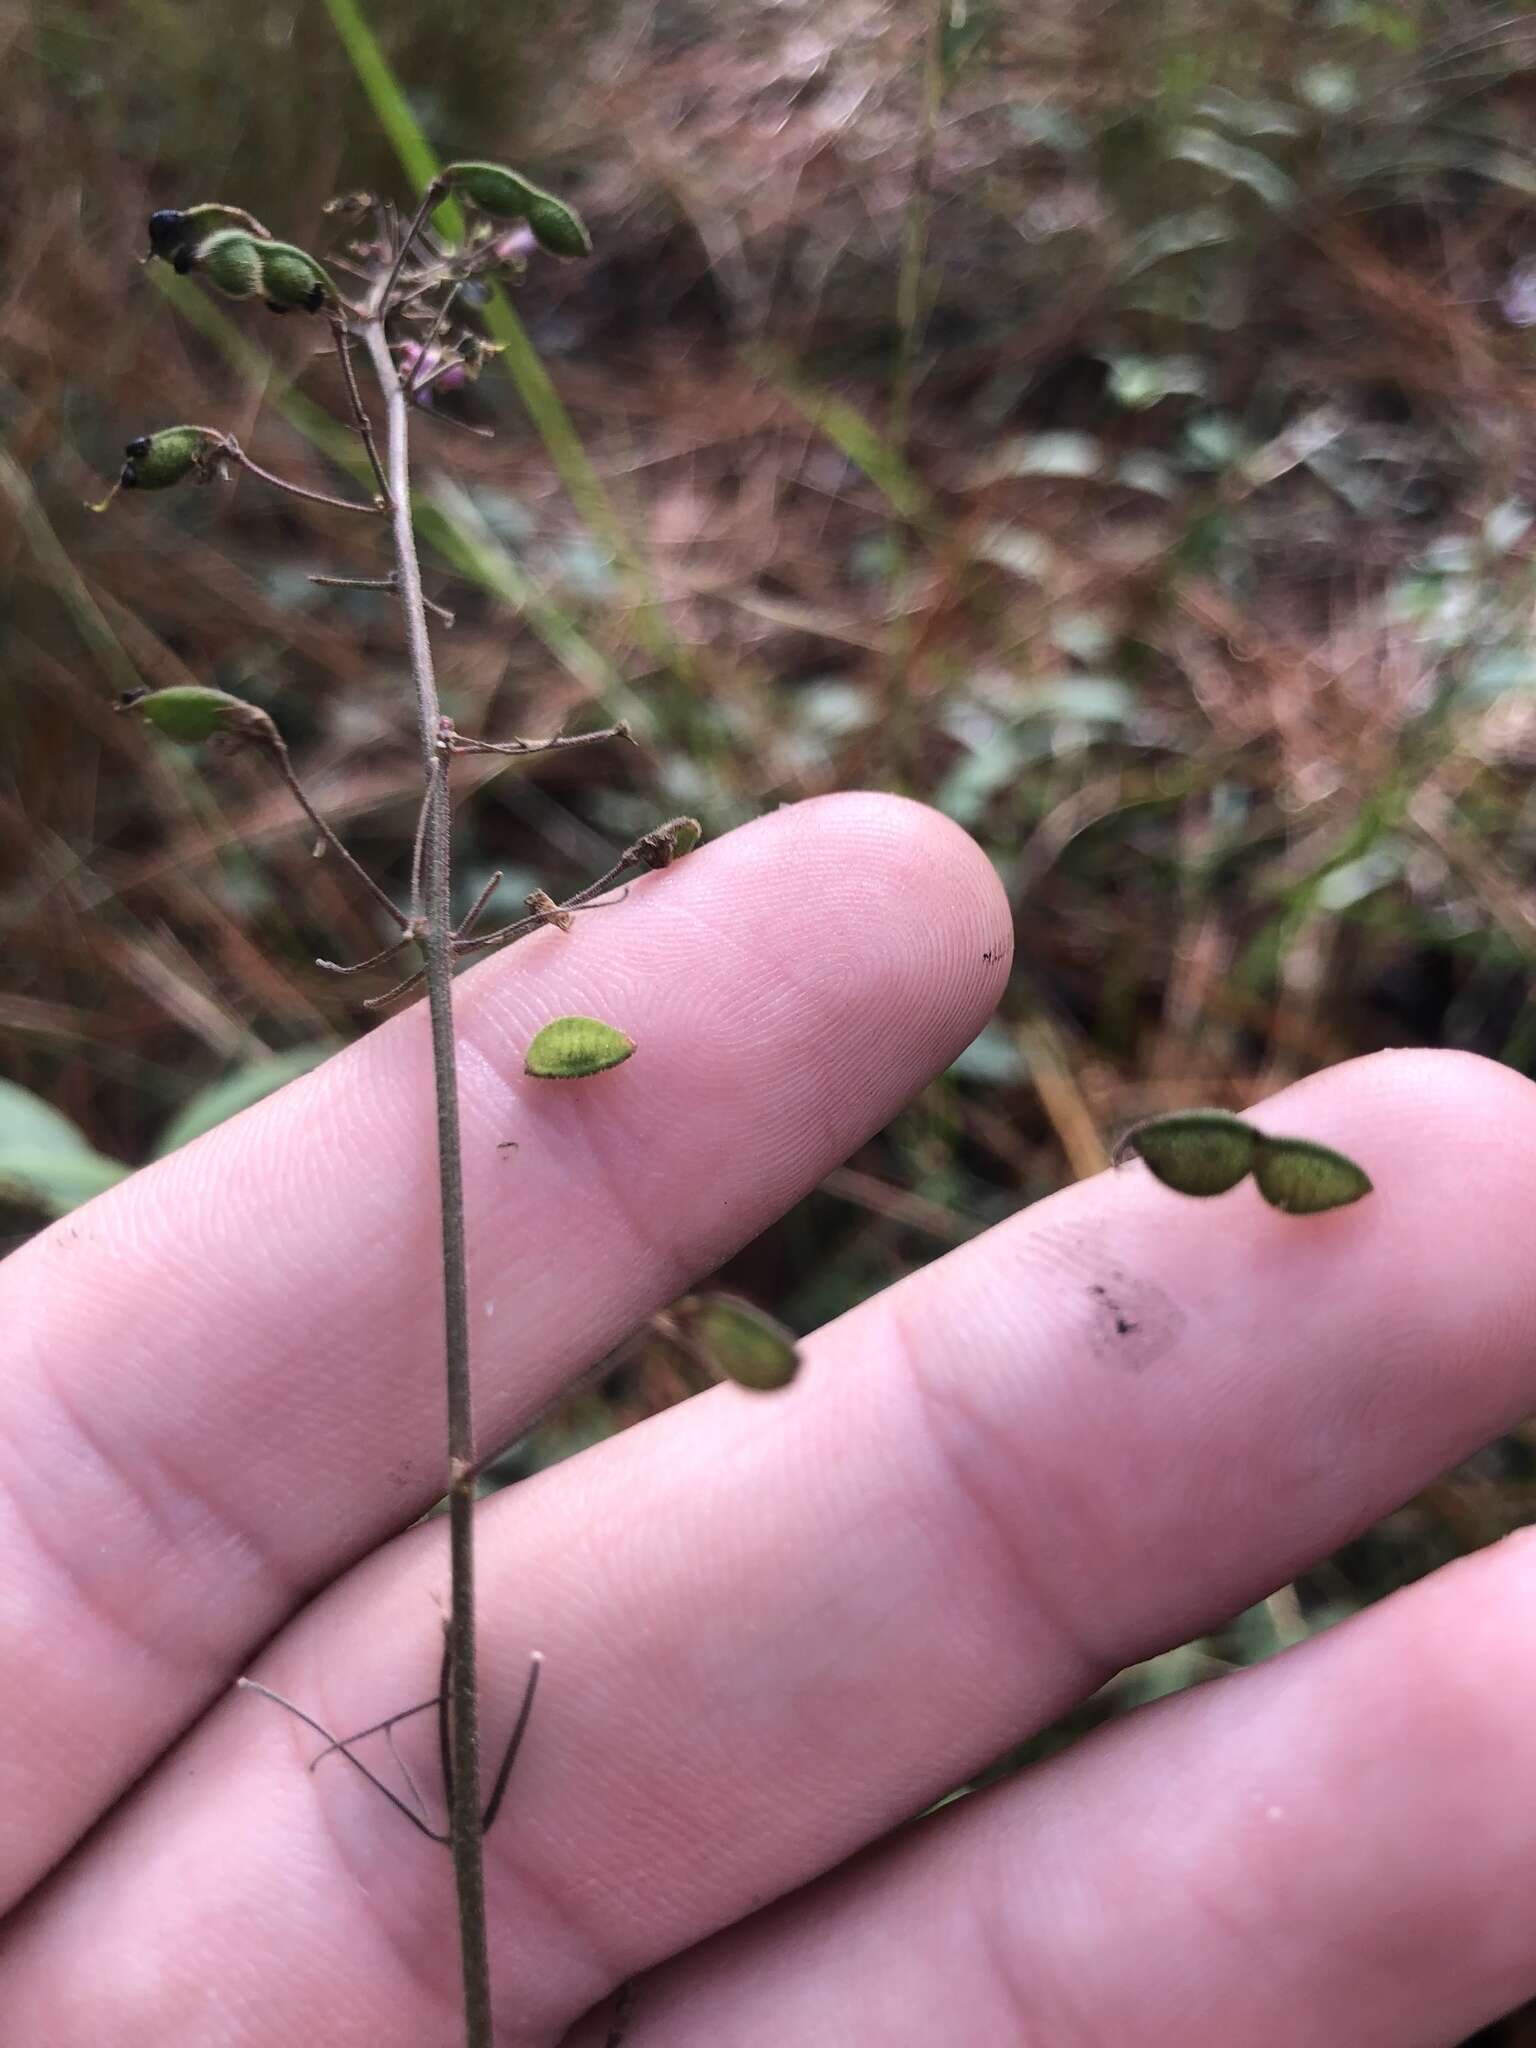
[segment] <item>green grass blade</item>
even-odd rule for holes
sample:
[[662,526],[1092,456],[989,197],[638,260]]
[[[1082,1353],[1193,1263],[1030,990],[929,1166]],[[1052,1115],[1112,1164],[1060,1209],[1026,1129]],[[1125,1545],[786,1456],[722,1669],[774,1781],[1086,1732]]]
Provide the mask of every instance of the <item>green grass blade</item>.
[[[691,661],[666,617],[648,567],[621,520],[531,340],[505,293],[496,289],[485,308],[486,326],[504,351],[500,357],[580,517],[613,558],[627,584],[640,635],[649,655],[684,680],[691,675]],[[437,172],[440,163],[356,0],[326,0],[326,6],[364,91],[408,178],[419,192]],[[449,201],[434,215],[447,232],[462,232],[462,215]]]

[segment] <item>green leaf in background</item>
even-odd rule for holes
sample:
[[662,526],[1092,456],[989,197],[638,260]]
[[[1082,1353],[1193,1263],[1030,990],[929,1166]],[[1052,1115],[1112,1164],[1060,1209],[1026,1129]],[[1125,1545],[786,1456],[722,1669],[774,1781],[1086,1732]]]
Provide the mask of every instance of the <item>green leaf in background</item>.
[[[691,673],[690,654],[673,631],[647,563],[612,502],[539,355],[504,291],[495,289],[484,308],[485,323],[502,350],[501,359],[580,516],[624,571],[636,608],[635,621],[650,654],[685,681]],[[419,193],[438,174],[440,162],[356,0],[326,0],[327,10],[362,87],[411,184]],[[447,199],[432,217],[450,239],[462,239],[464,216],[456,203]]]
[[1345,1155],[1325,1146],[1305,1140],[1267,1137],[1261,1140],[1253,1172],[1260,1193],[1273,1206],[1289,1214],[1317,1214],[1356,1202],[1372,1191],[1373,1184],[1363,1170]]
[[1276,212],[1287,212],[1297,199],[1297,188],[1290,176],[1261,151],[1234,143],[1213,130],[1192,126],[1181,131],[1168,151],[1170,157],[1199,165],[1234,183],[1245,186]]
[[196,1093],[163,1130],[156,1147],[156,1156],[164,1156],[255,1103],[322,1063],[338,1048],[332,1042],[303,1045],[283,1053],[243,1065],[217,1083]]
[[11,1082],[0,1081],[0,1196],[58,1217],[125,1178],[130,1169],[122,1162],[99,1153],[71,1121],[32,1093]]

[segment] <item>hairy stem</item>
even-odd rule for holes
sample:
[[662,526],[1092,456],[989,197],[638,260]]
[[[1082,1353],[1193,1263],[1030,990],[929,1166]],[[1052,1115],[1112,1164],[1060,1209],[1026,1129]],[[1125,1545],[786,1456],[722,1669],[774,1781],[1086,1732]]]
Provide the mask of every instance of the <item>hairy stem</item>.
[[407,396],[389,351],[384,314],[400,263],[398,259],[363,326],[363,337],[386,404],[386,460],[397,583],[415,689],[426,790],[422,877],[424,927],[421,941],[430,1016],[437,1121],[444,1288],[451,1576],[447,1647],[451,1772],[449,1830],[457,1896],[465,2012],[465,2048],[494,2048],[485,1895],[480,1775],[473,1537],[476,1474],[469,1357],[463,1186],[452,1003],[451,806],[446,755],[441,743],[441,717],[411,515]]
[[344,499],[297,484],[274,474],[260,465],[244,451],[232,436],[225,436],[217,452],[269,486],[311,503],[378,516],[386,509],[376,504]]

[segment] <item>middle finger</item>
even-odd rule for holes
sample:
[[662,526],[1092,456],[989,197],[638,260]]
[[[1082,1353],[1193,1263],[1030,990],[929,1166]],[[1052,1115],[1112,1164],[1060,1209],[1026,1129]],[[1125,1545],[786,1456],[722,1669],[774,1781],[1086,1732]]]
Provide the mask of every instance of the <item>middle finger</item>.
[[[1113,1668],[1230,1615],[1530,1407],[1536,1288],[1514,1236],[1530,1204],[1532,1090],[1506,1071],[1458,1058],[1399,1055],[1335,1071],[1267,1108],[1260,1121],[1343,1144],[1374,1173],[1379,1193],[1357,1209],[1303,1222],[1274,1215],[1246,1191],[1209,1205],[1183,1204],[1137,1170],[1074,1188],[853,1313],[814,1343],[801,1387],[767,1407],[725,1389],[520,1488],[485,1514],[488,1716],[509,1719],[529,1647],[547,1652],[547,1685],[491,1865],[501,2023],[508,2042],[547,2042],[611,1984],[834,1864],[1081,1696]],[[385,2048],[446,2034],[455,1970],[447,1864],[334,1761],[312,1779],[297,1764],[315,1745],[275,1714],[262,1732],[247,1700],[222,1710],[0,1949],[0,2010],[37,2021],[69,1955],[88,1954],[101,1983],[58,2048],[84,2048],[111,2016],[115,2048],[150,2048],[179,2008],[166,1999],[211,1966],[188,1926],[261,1927],[271,1957],[258,2008],[208,2042],[242,2048],[297,2039],[317,2009],[341,2014],[327,2039]],[[345,1729],[432,1690],[441,1532],[422,1531],[370,1563],[287,1633],[264,1675]],[[124,1959],[156,1972],[154,1994],[123,2006]]]

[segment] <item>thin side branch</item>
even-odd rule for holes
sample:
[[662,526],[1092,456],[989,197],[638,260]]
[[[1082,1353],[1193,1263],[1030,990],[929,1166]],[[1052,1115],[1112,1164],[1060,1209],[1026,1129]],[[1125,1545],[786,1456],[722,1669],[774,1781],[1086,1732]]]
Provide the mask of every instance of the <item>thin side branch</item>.
[[380,492],[381,501],[386,511],[393,509],[391,495],[376,445],[372,424],[359,390],[351,357],[350,337],[343,321],[338,319],[331,322],[334,342],[353,418],[363,443]]
[[267,746],[279,773],[295,800],[322,837],[399,929],[408,937],[412,935],[412,922],[350,852],[334,831],[312,804],[293,770],[287,747],[279,738]]
[[376,516],[387,516],[387,509],[384,505],[340,498],[299,485],[275,475],[258,464],[240,446],[233,436],[225,436],[219,453],[269,486],[306,501],[334,508]]

